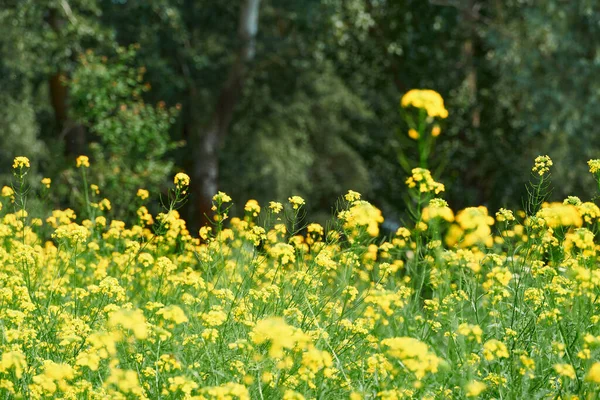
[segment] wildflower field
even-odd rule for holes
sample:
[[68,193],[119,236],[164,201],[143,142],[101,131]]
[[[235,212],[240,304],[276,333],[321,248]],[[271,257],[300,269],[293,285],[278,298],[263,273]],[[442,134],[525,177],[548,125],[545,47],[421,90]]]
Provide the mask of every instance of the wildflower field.
[[[595,204],[570,197],[562,203],[543,203],[552,160],[540,156],[536,161],[528,208],[515,214],[502,208],[493,218],[483,206],[464,209],[455,214],[439,196],[445,188],[424,169],[416,168],[406,184],[412,188],[415,223],[398,229],[394,236],[382,239],[379,228],[383,218],[379,210],[350,190],[339,203],[337,215],[327,227],[302,222],[304,199],[294,195],[286,205],[272,201],[266,208],[251,200],[246,203],[244,216],[227,218],[231,198],[222,192],[214,196],[215,223],[192,236],[176,209],[185,198],[190,178],[178,173],[165,211],[153,217],[143,205],[150,193],[139,190],[139,222],[131,227],[109,217],[110,203],[91,192],[85,218],[79,218],[71,209],[53,211],[46,219],[30,218],[26,207],[28,159],[18,156],[14,162],[15,181],[2,190],[0,297],[1,344],[0,383],[2,398],[131,399],[273,399],[526,398],[596,398],[600,388],[600,339],[598,246],[595,241],[600,210]],[[89,160],[82,156],[77,160],[84,182]],[[600,161],[589,161],[592,173],[600,175]]]
[[[187,198],[191,178],[178,172],[161,213],[152,216],[145,204],[158,195],[139,189],[136,225],[110,218],[111,202],[101,196],[102,189],[87,180],[91,160],[82,155],[76,161],[86,202],[78,216],[72,209],[55,210],[42,218],[29,213],[28,199],[53,189],[51,179],[43,178],[40,194],[31,190],[28,181],[30,162],[25,156],[13,159],[14,180],[2,189],[0,236],[0,392],[2,398],[53,399],[457,399],[596,399],[600,394],[600,280],[598,235],[600,208],[593,202],[570,197],[561,202],[548,202],[552,161],[547,155],[536,158],[524,210],[490,212],[484,205],[454,212],[442,198],[445,188],[425,167],[413,168],[406,182],[410,195],[405,204],[410,218],[394,234],[386,235],[379,229],[384,219],[380,211],[351,189],[339,201],[327,227],[305,220],[305,199],[293,195],[284,203],[247,201],[240,216],[230,215],[231,198],[221,191],[213,197],[213,220],[198,232],[189,232],[177,210]],[[441,132],[431,117],[445,118],[447,112],[433,95],[414,93],[404,102],[421,111],[408,136],[419,141],[421,165],[427,161],[428,146]],[[590,160],[588,167],[600,185],[600,160]]]

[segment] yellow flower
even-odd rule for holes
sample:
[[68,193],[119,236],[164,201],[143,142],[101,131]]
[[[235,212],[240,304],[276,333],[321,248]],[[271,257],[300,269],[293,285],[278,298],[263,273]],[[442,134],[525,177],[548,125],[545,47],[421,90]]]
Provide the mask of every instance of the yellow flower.
[[89,158],[88,156],[84,155],[80,155],[76,160],[76,166],[77,168],[84,167],[90,167]]
[[382,340],[381,344],[387,348],[386,354],[391,357],[396,358],[401,360],[406,369],[414,373],[416,378],[420,380],[428,373],[438,373],[439,364],[443,361],[430,351],[428,345],[414,338],[408,337],[395,337]]
[[80,242],[86,242],[88,237],[89,233],[88,229],[76,223],[71,223],[59,226],[52,235],[53,238],[64,239],[73,244]]
[[277,214],[282,211],[283,207],[283,205],[279,202],[271,201],[269,204],[269,209],[275,214]]
[[289,390],[286,390],[282,398],[282,400],[305,400],[305,397],[301,394],[295,391],[291,390],[287,389]]
[[509,353],[507,348],[504,343],[495,339],[491,339],[486,342],[483,347],[483,353],[485,360],[492,361],[497,358],[509,358]]
[[111,210],[112,206],[110,200],[109,200],[105,198],[98,203],[98,208],[103,211]]
[[458,334],[466,337],[471,340],[475,340],[477,343],[481,343],[481,339],[483,331],[479,325],[474,325],[465,323],[461,323],[456,332]]
[[581,227],[583,223],[582,217],[577,207],[571,204],[555,203],[543,203],[541,209],[536,213],[536,217],[543,219],[546,225],[551,228],[556,228],[560,226],[570,226]]
[[251,199],[246,202],[244,209],[246,212],[250,213],[253,217],[257,217],[261,210],[261,208],[258,202],[259,201],[253,200],[255,199]]
[[525,375],[531,378],[535,377],[534,373],[535,369],[535,361],[531,358],[525,355],[521,355],[519,358],[523,367],[518,370],[521,375]]
[[478,207],[469,207],[458,212],[455,219],[457,224],[452,225],[446,236],[446,243],[451,247],[457,244],[463,248],[472,246],[479,243],[483,244],[489,247],[494,243],[490,226],[494,224],[494,218],[489,216],[487,208],[483,206]]
[[138,374],[132,370],[124,370],[116,368],[111,368],[110,374],[106,380],[106,385],[113,385],[117,387],[121,392],[126,393],[130,393],[138,398],[147,398],[144,395],[144,391],[139,382]]
[[182,172],[175,174],[174,181],[174,185],[175,183],[176,187],[182,189],[182,188],[186,188],[189,186],[190,182],[190,177],[186,174]]
[[95,184],[91,184],[90,186],[90,190],[93,191],[91,192],[97,195],[100,194],[99,186]]
[[418,131],[414,129],[410,128],[412,129],[409,129],[408,134],[409,137],[414,140],[418,140],[420,136]]
[[600,159],[594,159],[588,161],[589,171],[593,174],[597,174],[595,173],[600,172]]
[[465,388],[467,397],[474,397],[478,396],[485,390],[487,386],[483,383],[475,380],[468,383]]
[[217,202],[218,203],[226,203],[231,202],[232,198],[230,196],[223,192],[219,191],[216,195],[213,196],[213,201]]
[[168,378],[169,386],[169,390],[172,394],[180,390],[183,393],[188,396],[193,390],[198,388],[198,384],[189,378],[182,376],[172,377]]
[[0,371],[5,372],[9,369],[14,367],[15,375],[19,380],[22,376],[24,371],[27,367],[26,357],[22,352],[17,350],[18,351],[12,351],[4,352],[0,360]]
[[292,206],[293,209],[297,209],[301,206],[305,204],[305,200],[302,197],[298,196],[291,196],[293,197],[289,197],[288,200]]
[[295,250],[293,246],[288,244],[282,243],[278,243],[273,246],[269,248],[268,252],[271,257],[276,260],[280,260],[283,265],[290,263],[294,263],[296,261],[295,254]]
[[344,197],[347,202],[353,202],[357,201],[361,199],[361,194],[355,191],[351,190],[350,189]]
[[183,310],[179,307],[175,305],[164,307],[157,311],[155,314],[162,315],[165,320],[169,320],[174,322],[177,324],[188,322],[188,319]]
[[352,229],[358,227],[365,227],[367,232],[370,236],[375,237],[379,235],[379,224],[383,223],[384,219],[380,210],[366,201],[359,200],[353,203],[352,207],[349,210],[340,212],[338,218],[345,221],[344,228],[347,229]]
[[214,327],[219,326],[226,322],[227,318],[227,314],[220,310],[211,310],[210,312],[204,313],[199,314],[200,318],[203,320],[206,325]]
[[28,158],[23,156],[18,156],[14,158],[13,165],[13,169],[28,168],[30,167],[30,162]]
[[34,393],[41,390],[50,394],[55,393],[59,388],[62,392],[68,387],[68,383],[66,381],[73,379],[75,375],[73,367],[67,364],[62,363],[58,364],[50,360],[44,360],[43,373],[33,377],[34,384],[29,387]]
[[13,198],[14,196],[14,191],[11,187],[5,186],[1,188],[1,196],[4,197],[9,197]]
[[298,345],[306,344],[311,340],[301,330],[289,325],[281,317],[271,317],[258,321],[252,330],[249,335],[252,343],[259,345],[270,341],[269,355],[274,358],[281,358],[284,354],[284,349],[291,349]]
[[441,133],[441,129],[439,125],[436,124],[432,129],[431,135],[434,137],[438,137]]
[[146,339],[148,336],[148,327],[142,310],[138,309],[135,310],[121,309],[111,313],[108,320],[108,326],[112,328],[120,326],[124,329],[133,331],[134,335],[137,339]]
[[[250,395],[248,389],[244,386],[237,383],[230,382],[220,386],[206,387],[202,389],[202,392],[207,394],[210,399],[215,399],[223,400],[227,399],[236,400],[250,400]],[[204,396],[200,396],[201,399],[205,398]]]
[[541,176],[548,172],[553,163],[549,156],[545,155],[547,156],[540,156],[536,157],[534,167],[532,168],[532,172],[537,173]]
[[572,365],[568,364],[554,364],[553,368],[560,376],[567,377],[571,379],[575,379],[576,378],[576,374],[574,369]]
[[445,109],[443,99],[440,94],[432,90],[418,89],[413,89],[408,92],[402,97],[401,106],[404,108],[411,106],[422,109],[425,109],[429,117],[439,117],[443,119],[448,116],[448,111]]
[[447,202],[442,199],[435,198],[429,201],[429,206],[423,209],[422,218],[425,222],[438,217],[450,222],[454,222],[454,214],[451,208],[448,206]]
[[421,168],[415,168],[411,170],[412,176],[408,178],[405,182],[409,188],[417,188],[420,193],[427,193],[432,191],[436,194],[446,190],[443,184],[434,181],[429,170]]
[[45,186],[46,188],[50,188],[51,183],[51,179],[49,178],[44,178],[41,180],[41,184]]
[[590,368],[586,376],[586,381],[591,382],[598,384],[600,384],[600,362],[595,362]]
[[515,221],[515,218],[512,211],[502,208],[496,213],[496,220],[499,222],[510,222]]
[[148,190],[143,189],[139,188],[141,189],[138,189],[136,196],[140,198],[142,200],[146,200],[148,197],[149,199],[149,194]]
[[46,360],[44,363],[44,375],[53,380],[74,379],[74,372],[73,367],[67,364],[63,363],[56,363],[52,361]]

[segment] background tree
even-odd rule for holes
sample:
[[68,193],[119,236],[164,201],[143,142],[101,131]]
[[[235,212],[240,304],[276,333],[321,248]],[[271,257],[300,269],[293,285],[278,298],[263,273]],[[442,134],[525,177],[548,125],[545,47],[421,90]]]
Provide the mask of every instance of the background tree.
[[[549,153],[556,161],[557,197],[584,191],[588,184],[584,162],[600,149],[596,131],[600,119],[597,46],[592,38],[599,36],[600,5],[591,0],[564,2],[448,0],[413,1],[331,0],[213,2],[202,0],[150,0],[142,2],[122,0],[3,0],[0,10],[0,104],[7,104],[1,116],[7,155],[21,148],[15,136],[22,132],[28,153],[47,174],[69,178],[65,171],[75,152],[89,152],[89,143],[97,143],[95,155],[108,177],[111,155],[116,154],[115,139],[164,143],[160,151],[147,153],[150,164],[165,166],[151,184],[166,180],[171,165],[193,174],[196,199],[190,203],[189,215],[198,227],[214,190],[228,190],[238,202],[253,196],[262,202],[298,194],[311,198],[310,212],[330,215],[333,198],[350,188],[363,192],[389,215],[401,216],[405,173],[398,163],[397,150],[417,152],[397,109],[400,97],[411,88],[433,88],[444,96],[450,116],[443,122],[430,167],[449,189],[448,200],[454,208],[483,203],[493,208],[521,204],[524,184],[515,172],[524,168],[537,153]],[[79,56],[90,48],[95,55],[113,60],[117,48],[139,44],[139,49],[118,76],[143,68],[151,90],[144,90],[138,99],[154,111],[163,100],[166,109],[180,103],[183,107],[177,119],[168,116],[169,138],[165,138],[166,126],[153,130],[117,117],[120,98],[102,118],[85,104],[86,90],[82,84],[75,99],[64,84],[76,74],[92,77],[91,64],[83,64]],[[123,145],[121,171],[139,170],[137,148]],[[100,92],[104,81],[94,81],[89,90]],[[117,184],[105,196],[119,196]],[[67,162],[55,155],[65,153]],[[101,135],[98,124],[107,126]],[[171,143],[186,143],[176,149]]]

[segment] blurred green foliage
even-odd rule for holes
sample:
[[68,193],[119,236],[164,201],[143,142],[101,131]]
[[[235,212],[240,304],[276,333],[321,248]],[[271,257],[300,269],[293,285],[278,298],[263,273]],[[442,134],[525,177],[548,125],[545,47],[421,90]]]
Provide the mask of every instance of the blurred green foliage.
[[70,91],[70,104],[77,121],[87,127],[93,141],[89,148],[95,166],[90,171],[92,180],[108,194],[109,199],[118,200],[113,207],[116,217],[123,218],[128,212],[130,217],[135,215],[134,201],[137,189],[144,188],[155,194],[159,191],[172,170],[173,162],[166,158],[167,153],[176,147],[170,138],[169,130],[178,113],[178,107],[167,108],[162,102],[154,106],[145,103],[142,97],[143,93],[150,90],[150,85],[144,82],[145,67],[135,67],[135,46],[127,48],[117,47],[114,57],[100,56],[90,50],[80,56],[79,64],[68,83]]
[[[262,0],[255,51],[227,135],[219,144],[219,185],[236,199],[281,200],[292,194],[305,195],[313,212],[328,214],[334,197],[351,188],[362,192],[389,215],[400,215],[406,174],[397,161],[398,148],[413,159],[418,152],[398,109],[399,98],[411,88],[431,88],[443,94],[450,116],[443,123],[428,165],[449,191],[446,196],[454,209],[480,203],[493,208],[520,205],[531,160],[538,154],[549,154],[556,162],[554,197],[559,199],[569,194],[581,194],[592,182],[584,172],[588,158],[598,158],[600,116],[600,53],[596,39],[600,34],[600,4],[595,1],[472,0],[388,1],[362,0]],[[3,139],[2,157],[8,159],[19,151],[36,161],[53,178],[65,177],[75,190],[77,184],[68,171],[74,161],[73,153],[63,157],[65,126],[75,123],[85,127],[87,151],[96,163],[96,181],[107,198],[119,199],[124,212],[137,186],[158,189],[175,167],[189,172],[197,161],[196,135],[209,120],[240,45],[237,33],[242,2],[167,0],[4,0],[0,9],[0,133]],[[69,114],[61,121],[57,116],[50,81],[59,74],[70,87],[64,98]],[[172,107],[181,103],[181,113]],[[173,143],[187,143],[176,149]]]

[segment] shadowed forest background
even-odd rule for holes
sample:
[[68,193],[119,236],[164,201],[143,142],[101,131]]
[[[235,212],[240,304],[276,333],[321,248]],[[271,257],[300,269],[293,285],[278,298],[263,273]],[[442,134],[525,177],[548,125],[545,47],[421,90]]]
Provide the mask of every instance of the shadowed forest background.
[[91,179],[113,203],[113,215],[124,218],[135,215],[133,200],[139,187],[164,192],[174,172],[185,171],[192,177],[192,191],[185,213],[192,227],[199,227],[217,189],[227,192],[239,204],[252,197],[262,203],[296,194],[308,198],[307,207],[314,217],[329,216],[336,198],[350,189],[360,192],[389,216],[401,218],[407,172],[398,159],[399,152],[416,159],[417,150],[398,109],[401,96],[413,87],[437,90],[445,100],[449,115],[444,121],[428,166],[447,187],[447,199],[453,210],[480,203],[492,209],[521,206],[527,177],[517,171],[527,170],[536,154],[549,154],[555,162],[553,198],[588,193],[594,178],[585,172],[587,159],[598,157],[600,146],[600,3],[594,0],[501,1],[451,0],[410,1],[390,0],[251,0],[229,1],[181,0],[0,0],[0,163],[8,183],[12,157],[23,154],[33,161],[31,174],[60,182],[50,201],[39,202],[49,209],[82,201],[81,188],[73,167],[78,154],[91,156]]

